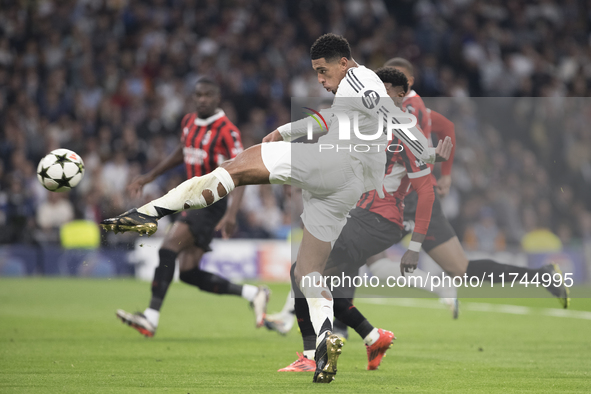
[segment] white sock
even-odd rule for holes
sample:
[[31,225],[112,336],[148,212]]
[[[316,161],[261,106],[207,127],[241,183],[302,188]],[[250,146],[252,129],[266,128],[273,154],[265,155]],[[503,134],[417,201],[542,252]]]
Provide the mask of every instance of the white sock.
[[[176,212],[187,209],[200,209],[219,201],[221,198],[218,193],[218,185],[221,184],[226,191],[226,196],[236,187],[230,174],[224,168],[218,167],[212,172],[201,177],[194,177],[189,179],[170,191],[165,195],[139,208],[139,212],[147,215],[159,217],[160,215],[156,208],[162,208],[168,211]],[[207,204],[203,194],[206,189],[211,193],[214,201],[210,204]]]
[[304,350],[303,353],[306,358],[310,360],[314,360],[315,356],[315,350]]
[[259,290],[257,286],[252,285],[248,284],[244,284],[242,290],[241,297],[251,302],[253,301],[255,297]]
[[295,302],[293,293],[293,289],[291,289],[287,296],[287,298],[283,308],[281,312],[283,314],[295,314]]
[[143,313],[147,320],[155,327],[157,327],[159,322],[159,318],[160,312],[154,309],[148,308]]
[[380,335],[378,330],[379,329],[375,328],[363,339],[366,345],[369,346],[373,345],[379,338]]
[[310,317],[313,326],[317,337],[317,346],[322,339],[321,335],[327,330],[322,331],[322,328],[328,318],[330,325],[329,329],[332,331],[333,313],[333,300],[332,295],[328,287],[324,286],[322,275],[318,272],[312,272],[303,277],[300,284],[300,288],[307,301],[309,309]]

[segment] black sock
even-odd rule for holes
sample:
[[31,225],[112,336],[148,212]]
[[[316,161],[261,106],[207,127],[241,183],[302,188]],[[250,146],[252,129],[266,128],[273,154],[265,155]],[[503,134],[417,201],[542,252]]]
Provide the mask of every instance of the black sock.
[[352,303],[350,299],[344,298],[334,298],[334,312],[336,318],[355,330],[364,339],[374,328]]
[[490,281],[490,274],[493,273],[493,283],[500,283],[502,280],[502,275],[504,275],[504,281],[512,280],[513,276],[508,274],[518,274],[518,279],[522,279],[524,275],[527,275],[528,279],[533,277],[534,274],[538,272],[538,270],[498,263],[488,259],[484,259],[482,260],[473,260],[469,262],[466,272],[468,278],[475,276],[481,279],[484,275],[484,280]]
[[155,271],[151,289],[152,291],[152,297],[149,306],[152,309],[159,311],[161,307],[169,286],[173,279],[177,254],[171,250],[167,249],[159,249],[159,265]]
[[313,334],[311,335],[303,336],[304,351],[314,351],[316,348],[316,336],[317,335]]
[[185,271],[181,271],[180,276],[180,280],[188,284],[193,285],[204,291],[205,291],[217,294],[228,294],[241,296],[243,286],[235,284],[220,276],[206,271],[204,271],[197,267],[191,270]]
[[294,310],[303,340],[304,351],[316,349],[316,334],[310,318],[308,304],[303,294],[299,288],[295,283],[295,277],[294,273],[295,269],[295,262],[290,271],[290,275],[292,284],[292,288],[294,292]]
[[306,298],[295,297],[295,312],[298,325],[302,336],[303,342],[304,351],[316,349],[316,336],[314,328],[310,319],[308,306]]

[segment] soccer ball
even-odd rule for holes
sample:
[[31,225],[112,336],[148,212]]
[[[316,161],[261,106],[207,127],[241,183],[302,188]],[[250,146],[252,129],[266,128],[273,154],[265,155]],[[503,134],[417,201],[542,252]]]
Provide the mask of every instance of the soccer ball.
[[71,150],[65,149],[56,149],[51,152],[40,161],[37,170],[37,177],[41,184],[48,190],[54,192],[63,192],[68,191],[77,185],[81,180],[84,174],[84,164],[80,156]]

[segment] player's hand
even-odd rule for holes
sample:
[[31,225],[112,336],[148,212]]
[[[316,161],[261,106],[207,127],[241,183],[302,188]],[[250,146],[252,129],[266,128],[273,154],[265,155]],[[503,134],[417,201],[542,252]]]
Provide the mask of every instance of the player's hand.
[[278,130],[275,130],[264,137],[262,141],[263,143],[268,142],[283,141],[283,137]]
[[405,273],[412,273],[417,268],[419,256],[419,252],[415,252],[408,249],[403,256],[401,260],[400,267],[401,275],[405,276]]
[[236,220],[236,215],[229,214],[225,214],[215,228],[215,232],[221,230],[223,239],[229,239],[234,233],[236,226],[237,221]]
[[436,155],[436,160],[434,161],[439,162],[446,161],[450,158],[453,145],[451,141],[451,137],[447,136],[443,141],[441,140],[440,139],[435,151]]
[[133,179],[131,183],[128,185],[127,190],[131,197],[135,198],[141,195],[142,189],[144,185],[151,182],[152,181],[151,177],[146,174],[147,175],[141,175]]
[[451,179],[451,175],[443,175],[437,180],[437,184],[436,189],[437,193],[440,198],[445,197],[449,192],[452,181]]

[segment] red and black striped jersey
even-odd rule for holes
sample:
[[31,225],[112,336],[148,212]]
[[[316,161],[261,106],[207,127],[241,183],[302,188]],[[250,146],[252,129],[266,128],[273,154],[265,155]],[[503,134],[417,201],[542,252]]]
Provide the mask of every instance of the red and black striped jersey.
[[427,138],[429,139],[431,134],[432,125],[431,120],[430,113],[427,109],[421,97],[413,89],[409,94],[403,98],[403,102],[402,105],[403,109],[408,111],[417,117],[417,122],[420,128]]
[[416,158],[410,150],[405,147],[401,150],[402,144],[400,140],[394,138],[387,151],[387,159],[385,176],[383,181],[384,199],[380,198],[375,190],[364,193],[356,206],[369,210],[402,227],[404,211],[404,198],[409,193],[411,186],[419,192],[419,199],[426,198],[421,204],[421,210],[417,206],[415,221],[415,231],[426,234],[430,220],[434,195],[432,186],[429,179],[431,172],[430,168],[422,161]]
[[236,157],[243,149],[239,130],[228,118],[222,110],[218,109],[216,113],[210,117],[205,119],[198,118],[195,112],[186,114],[181,121],[182,130],[181,142],[183,143],[183,153],[188,179],[197,176],[201,176],[212,171],[225,161]]

